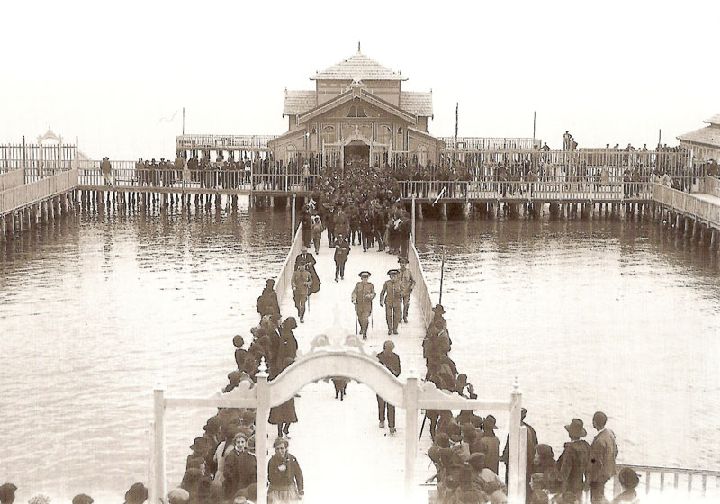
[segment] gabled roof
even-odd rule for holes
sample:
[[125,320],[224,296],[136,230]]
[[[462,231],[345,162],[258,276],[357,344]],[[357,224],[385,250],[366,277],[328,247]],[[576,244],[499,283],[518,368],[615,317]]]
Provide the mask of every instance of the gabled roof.
[[716,148],[720,148],[720,128],[718,125],[712,124],[710,126],[686,133],[677,137],[678,140],[688,142],[698,143]]
[[405,111],[409,112],[418,116],[433,117],[432,93],[416,92],[410,92],[402,91],[400,95],[400,108]]
[[316,91],[298,90],[285,91],[283,115],[292,115],[301,114],[313,108],[317,105],[316,100]]
[[358,51],[356,54],[312,76],[311,80],[385,80],[408,80],[401,74],[381,65],[377,62]]
[[368,92],[360,86],[354,85],[346,92],[337,96],[331,100],[303,114],[298,117],[298,123],[302,123],[329,111],[350,101],[357,98],[369,104],[377,107],[409,123],[413,124],[417,124],[417,117],[414,115],[402,110],[391,103],[387,102]]

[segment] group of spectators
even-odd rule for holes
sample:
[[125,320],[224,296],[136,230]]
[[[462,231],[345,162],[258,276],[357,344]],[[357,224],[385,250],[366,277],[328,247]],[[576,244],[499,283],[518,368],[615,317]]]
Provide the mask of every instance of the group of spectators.
[[[125,493],[123,504],[142,504],[146,502],[148,498],[148,490],[142,482],[135,482]],[[0,504],[14,504],[15,500],[15,494],[18,488],[14,483],[6,482],[0,486]],[[95,502],[93,498],[83,492],[74,496],[72,500],[72,504],[92,504]],[[36,494],[28,500],[28,504],[51,504],[52,501],[50,497],[44,494]],[[171,492],[167,501],[170,504],[183,504],[189,502],[186,500],[177,500],[177,492]]]
[[[466,409],[454,417],[452,412],[428,410],[423,425],[430,419],[429,431],[433,442],[428,454],[436,469],[438,496],[438,502],[442,504],[498,503],[505,502],[507,491],[509,455],[509,439],[506,439],[504,450],[500,451],[501,442],[495,434],[497,428],[496,419],[492,414],[483,418]],[[535,429],[526,422],[527,411],[524,407],[521,411],[521,425],[527,429],[526,485],[526,502],[533,504],[563,503],[580,504],[584,490],[589,490],[591,503],[608,502],[605,497],[605,484],[616,475],[617,446],[614,433],[606,427],[607,415],[599,410],[593,415],[592,424],[597,432],[591,444],[584,440],[588,434],[581,419],[573,419],[565,426],[569,439],[557,461],[551,445],[539,444]],[[423,341],[423,356],[426,360],[427,370],[426,381],[434,383],[438,389],[470,399],[478,399],[465,373],[458,373],[456,364],[449,355],[452,345],[444,315],[444,307],[439,304],[433,308],[434,316]],[[637,473],[624,467],[617,475],[623,490],[612,502],[638,502],[635,490],[639,482]],[[506,470],[504,483],[498,476],[500,462],[504,462]]]

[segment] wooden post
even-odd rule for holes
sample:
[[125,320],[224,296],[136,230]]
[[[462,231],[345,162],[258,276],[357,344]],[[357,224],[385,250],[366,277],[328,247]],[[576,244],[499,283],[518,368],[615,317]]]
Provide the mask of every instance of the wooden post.
[[165,409],[164,388],[159,387],[154,390],[154,458],[154,480],[151,488],[155,500],[150,500],[151,504],[160,504],[160,499],[164,499],[167,493],[166,482],[166,463],[165,432],[164,417]]
[[519,458],[521,411],[521,406],[522,396],[516,379],[511,395],[511,401],[508,432],[509,436],[508,485],[508,499],[511,504],[524,504],[525,482],[525,475],[521,473],[520,456]]
[[257,376],[257,399],[255,444],[256,450],[257,472],[257,504],[266,504],[267,500],[267,483],[268,479],[267,466],[267,449],[268,445],[267,432],[268,417],[270,409],[270,395],[267,370],[264,357],[263,357],[259,366]]
[[419,411],[418,406],[418,397],[419,393],[418,378],[412,372],[407,378],[404,388],[405,414],[405,502],[414,502],[413,494],[415,489],[414,472],[418,448],[418,415]]

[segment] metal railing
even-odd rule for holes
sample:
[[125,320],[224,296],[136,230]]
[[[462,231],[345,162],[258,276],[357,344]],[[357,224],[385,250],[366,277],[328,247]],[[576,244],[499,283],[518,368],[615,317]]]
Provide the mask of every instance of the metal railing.
[[0,214],[5,214],[24,207],[31,204],[39,202],[52,196],[61,194],[73,189],[77,186],[77,179],[78,175],[76,170],[69,170],[57,175],[0,192]]
[[672,188],[658,184],[654,184],[652,188],[652,197],[655,202],[668,206],[683,214],[690,215],[698,219],[716,227],[720,227],[720,205],[710,201],[700,199],[697,194],[682,192]]

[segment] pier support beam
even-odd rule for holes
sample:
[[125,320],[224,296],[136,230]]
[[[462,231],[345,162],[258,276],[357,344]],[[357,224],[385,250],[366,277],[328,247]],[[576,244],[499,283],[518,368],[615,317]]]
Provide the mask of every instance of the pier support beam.
[[718,236],[720,232],[716,229],[711,229],[710,245],[710,249],[715,251],[718,247]]
[[692,231],[692,235],[691,237],[693,241],[697,241],[700,236],[701,232],[701,224],[697,219],[693,219]]
[[447,203],[441,203],[440,206],[440,219],[444,221],[447,221]]
[[416,218],[419,220],[424,220],[423,211],[423,204],[419,202],[416,201]]
[[0,215],[0,242],[4,241],[6,238],[6,220],[4,215]]
[[472,204],[468,202],[464,203],[462,208],[463,218],[464,220],[468,220],[470,218],[472,210]]

